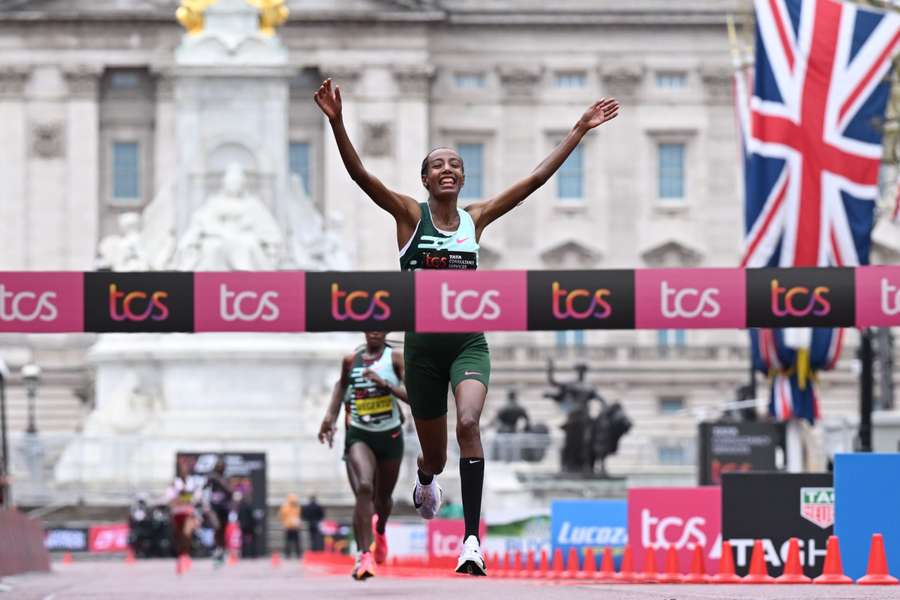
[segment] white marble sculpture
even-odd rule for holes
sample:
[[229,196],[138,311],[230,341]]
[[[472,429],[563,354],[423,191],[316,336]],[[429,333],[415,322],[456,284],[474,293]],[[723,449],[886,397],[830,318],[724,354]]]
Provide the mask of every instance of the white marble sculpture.
[[100,241],[98,248],[97,268],[119,271],[142,271],[150,269],[150,265],[141,236],[141,215],[134,212],[127,212],[119,215],[118,220],[119,233],[107,236]]
[[198,271],[235,270],[274,270],[281,266],[284,242],[282,233],[275,219],[259,197],[247,190],[243,169],[235,162],[226,168],[221,190],[207,200],[192,216],[189,226],[179,242],[176,258],[176,267],[180,270]]

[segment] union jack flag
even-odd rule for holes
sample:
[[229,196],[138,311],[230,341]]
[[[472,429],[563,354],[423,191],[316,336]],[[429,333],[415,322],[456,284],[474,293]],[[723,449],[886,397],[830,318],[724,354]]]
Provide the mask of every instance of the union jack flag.
[[[879,125],[891,90],[887,77],[900,41],[900,16],[871,10],[836,0],[756,0],[756,55],[753,73],[737,72],[735,80],[735,99],[744,155],[745,179],[745,250],[741,266],[853,266],[868,263],[877,197],[882,135]],[[818,410],[814,390],[796,379],[797,349],[785,344],[783,332],[751,332],[756,367],[769,372],[782,371],[773,382],[772,410],[775,415],[785,419],[795,416],[815,420]],[[833,365],[840,351],[841,330],[817,329],[812,332],[806,352],[813,370]]]

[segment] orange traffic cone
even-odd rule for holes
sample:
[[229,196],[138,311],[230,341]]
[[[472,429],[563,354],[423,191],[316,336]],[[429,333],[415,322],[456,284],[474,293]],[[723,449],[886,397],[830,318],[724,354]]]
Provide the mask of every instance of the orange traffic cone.
[[229,553],[228,559],[227,563],[230,565],[236,565],[238,562],[238,558],[237,553],[235,550],[231,550]]
[[511,578],[518,578],[522,569],[524,568],[523,565],[522,553],[519,551],[514,551],[512,563],[507,575]]
[[615,574],[615,580],[624,583],[636,582],[637,578],[634,571],[632,554],[630,545],[626,545],[624,549],[622,562],[619,572]]
[[566,569],[564,570],[563,577],[568,578],[572,578],[576,577],[580,569],[578,553],[577,549],[573,547],[570,547],[566,564]]
[[184,569],[185,571],[189,571],[192,567],[192,559],[190,555],[191,554],[185,554],[184,557],[184,563],[185,561]]
[[276,568],[281,566],[281,557],[280,553],[276,551],[272,553],[271,558],[271,564],[273,568]]
[[135,558],[133,550],[129,547],[126,549],[126,553],[125,560],[126,564],[131,564],[135,563]]
[[712,576],[709,579],[711,583],[741,583],[741,578],[736,575],[732,548],[729,541],[723,541],[722,546],[722,554],[719,567],[719,573]]
[[561,549],[557,548],[554,552],[553,559],[552,571],[550,575],[552,577],[558,579],[563,577],[563,562],[562,553]]
[[776,583],[783,584],[807,584],[812,582],[811,578],[804,575],[800,557],[798,538],[790,538],[788,548],[787,558],[785,562],[783,574],[776,578]]
[[614,565],[613,554],[612,549],[608,546],[604,548],[600,571],[595,574],[594,578],[599,580],[608,581],[614,580],[616,576]]
[[68,565],[68,564],[72,564],[73,560],[72,554],[69,552],[65,552],[63,556],[63,558],[62,563]]
[[670,546],[666,553],[665,572],[659,576],[657,580],[662,583],[679,583],[682,581],[682,577],[679,572],[678,557],[677,551],[674,546]]
[[854,583],[852,579],[844,574],[843,570],[838,537],[833,535],[828,538],[826,549],[826,554],[822,574],[813,580],[813,584],[849,584]]
[[498,576],[502,578],[510,576],[511,564],[511,557],[509,552],[504,552],[501,558],[500,564],[500,568],[498,572]]
[[656,552],[652,547],[648,547],[645,553],[644,568],[642,572],[635,575],[635,580],[641,583],[654,583],[658,582],[658,573],[656,563]]
[[582,568],[577,573],[576,578],[583,579],[588,578],[592,579],[595,578],[596,572],[596,563],[592,547],[588,547],[585,550]]
[[521,569],[517,577],[524,578],[529,578],[533,576],[534,570],[535,555],[533,550],[529,550],[523,557]]
[[182,575],[184,571],[184,568],[183,555],[178,555],[176,558],[176,574],[178,575]]
[[750,565],[748,574],[743,578],[742,582],[750,584],[767,584],[774,583],[774,578],[768,575],[763,545],[761,540],[755,540],[752,552]]
[[710,578],[705,572],[704,549],[700,546],[695,544],[694,552],[692,558],[690,572],[681,578],[682,582],[694,584],[702,584],[709,583]]
[[540,558],[539,567],[535,572],[533,576],[536,578],[547,578],[549,569],[548,564],[548,555],[546,550],[542,549],[540,554]]
[[867,567],[867,574],[858,580],[857,583],[863,585],[898,585],[898,579],[889,574],[883,537],[881,533],[875,533],[872,537]]

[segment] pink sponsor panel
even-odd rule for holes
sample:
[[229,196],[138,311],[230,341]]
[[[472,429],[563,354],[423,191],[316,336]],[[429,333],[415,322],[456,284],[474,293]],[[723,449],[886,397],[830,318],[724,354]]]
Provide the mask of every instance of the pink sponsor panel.
[[470,271],[424,270],[415,272],[416,308],[416,330],[422,332],[472,332],[498,330],[514,331],[527,329],[526,271]]
[[855,287],[856,299],[855,303],[857,327],[884,326],[900,326],[900,267],[894,266],[870,266],[855,268]]
[[125,552],[128,548],[128,525],[123,523],[121,524],[110,524],[91,527],[89,531],[88,542],[88,551],[93,552],[103,553],[112,552]]
[[0,276],[0,332],[46,333],[57,332],[79,332],[84,330],[84,313],[83,274],[79,272],[2,272]]
[[196,332],[229,331],[295,332],[305,331],[305,272],[199,272],[194,275],[195,328]]
[[740,328],[746,327],[746,287],[744,269],[647,269],[635,271],[636,307],[636,327],[642,329],[671,329]]
[[657,569],[663,569],[665,554],[669,547],[674,546],[678,552],[680,569],[684,572],[688,569],[695,546],[701,546],[706,560],[707,573],[718,573],[721,542],[721,488],[711,486],[690,488],[633,488],[628,491],[628,537],[637,569],[643,570],[648,546],[655,550]]
[[[426,522],[427,552],[429,559],[444,558],[451,558],[456,559],[459,555],[465,531],[464,519],[433,519]],[[486,535],[486,526],[482,520],[479,529],[479,534],[483,545]]]

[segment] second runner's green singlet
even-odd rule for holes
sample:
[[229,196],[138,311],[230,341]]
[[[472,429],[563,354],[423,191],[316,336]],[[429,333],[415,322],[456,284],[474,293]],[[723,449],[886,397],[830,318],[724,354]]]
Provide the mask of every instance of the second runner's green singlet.
[[350,371],[346,400],[350,422],[347,428],[345,450],[358,441],[364,442],[371,448],[377,459],[400,459],[403,453],[402,420],[398,401],[388,388],[379,386],[364,376],[364,372],[368,369],[376,374],[390,386],[397,386],[400,382],[394,369],[392,358],[392,348],[386,344],[380,356],[372,361],[364,358],[365,348],[356,352]]

